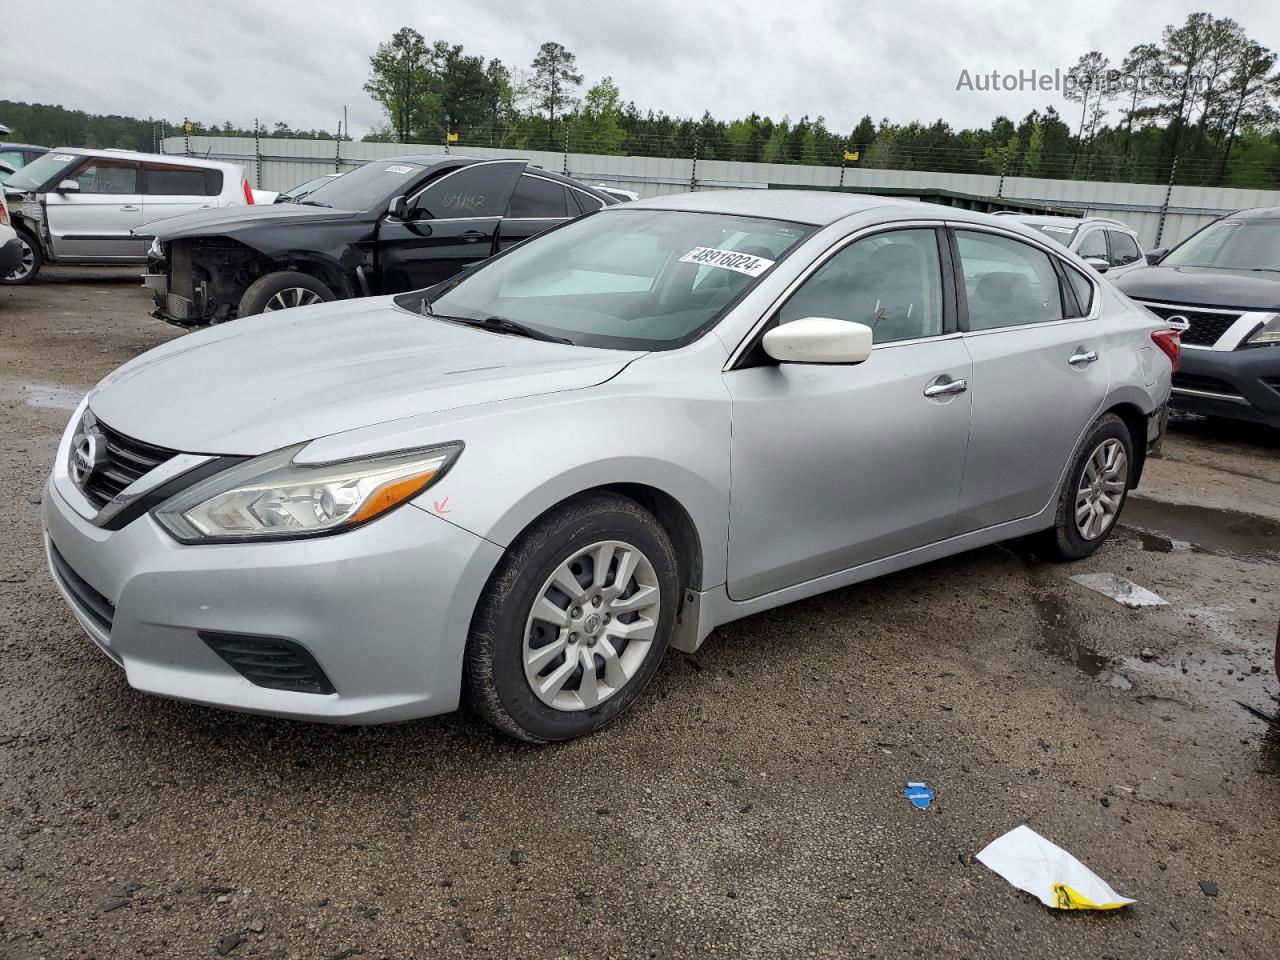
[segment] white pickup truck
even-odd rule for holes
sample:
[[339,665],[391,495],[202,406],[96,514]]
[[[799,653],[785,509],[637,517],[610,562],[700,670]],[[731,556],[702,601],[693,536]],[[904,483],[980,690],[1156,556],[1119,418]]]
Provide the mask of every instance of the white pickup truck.
[[16,171],[0,186],[7,199],[10,219],[24,250],[18,268],[0,275],[0,283],[17,284],[32,282],[45,262],[64,264],[144,264],[151,238],[131,231],[149,222],[198,210],[258,203],[241,165],[210,160],[118,150],[56,148]]

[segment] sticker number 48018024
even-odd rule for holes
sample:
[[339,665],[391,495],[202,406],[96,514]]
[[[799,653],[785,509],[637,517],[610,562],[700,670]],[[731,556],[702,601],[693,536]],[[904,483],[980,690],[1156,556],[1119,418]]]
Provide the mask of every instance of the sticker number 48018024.
[[697,247],[680,258],[680,262],[689,263],[705,266],[712,266],[730,270],[752,276],[758,276],[773,265],[775,261],[735,251],[704,247]]

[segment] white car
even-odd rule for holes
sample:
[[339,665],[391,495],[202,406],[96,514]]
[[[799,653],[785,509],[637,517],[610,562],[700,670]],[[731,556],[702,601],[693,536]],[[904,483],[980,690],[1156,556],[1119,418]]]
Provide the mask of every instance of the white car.
[[0,193],[0,277],[21,268],[23,256],[23,247],[12,225],[2,193]]
[[620,202],[630,202],[640,200],[640,195],[636,192],[617,187],[606,185],[602,183],[598,183],[593,185],[595,189],[599,190],[613,197]]
[[52,150],[13,173],[3,184],[12,223],[24,248],[19,268],[0,275],[0,283],[17,284],[32,282],[45,262],[72,264],[144,264],[152,237],[131,232],[145,223],[198,210],[253,204],[257,201],[240,165],[209,160],[114,150],[60,148]]
[[1106,273],[1112,280],[1132,270],[1146,265],[1146,256],[1136,232],[1119,220],[1097,217],[1078,218],[1066,216],[1020,214],[1002,211],[998,215],[1007,216],[1040,232],[1056,241],[1079,256],[1101,273]]

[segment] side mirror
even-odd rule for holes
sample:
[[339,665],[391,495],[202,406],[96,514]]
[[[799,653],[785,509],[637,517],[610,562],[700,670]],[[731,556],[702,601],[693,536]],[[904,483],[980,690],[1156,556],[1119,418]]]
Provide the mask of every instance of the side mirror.
[[65,179],[60,182],[57,187],[55,192],[60,193],[79,193],[81,188],[77,180],[70,179]]
[[1085,262],[1092,267],[1099,273],[1106,273],[1110,268],[1110,264],[1106,259],[1098,257],[1090,257],[1085,259]]
[[1146,260],[1149,265],[1158,265],[1168,252],[1167,248],[1162,248],[1146,253]]
[[840,364],[860,363],[868,359],[872,352],[873,330],[865,324],[824,317],[807,317],[776,326],[764,335],[762,343],[765,352],[772,358],[781,362]]
[[390,201],[387,214],[390,218],[399,220],[404,219],[407,211],[406,198],[402,195],[394,198]]

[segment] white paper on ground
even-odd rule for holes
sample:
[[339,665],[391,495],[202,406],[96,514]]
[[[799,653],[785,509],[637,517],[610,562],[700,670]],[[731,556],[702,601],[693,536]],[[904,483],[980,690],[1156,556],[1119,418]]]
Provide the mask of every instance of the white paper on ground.
[[1016,887],[1034,895],[1047,906],[1064,909],[1112,909],[1136,902],[1120,895],[1072,855],[1040,835],[1026,825],[1022,825],[994,840],[977,855],[978,860]]
[[1151,591],[1121,576],[1107,573],[1073,575],[1070,579],[1088,588],[1108,596],[1127,607],[1136,608],[1151,606],[1167,605],[1167,601]]

